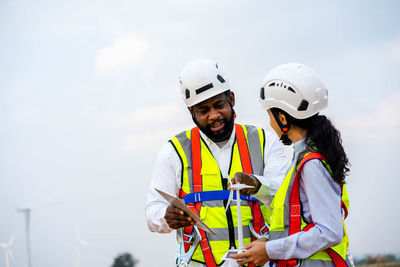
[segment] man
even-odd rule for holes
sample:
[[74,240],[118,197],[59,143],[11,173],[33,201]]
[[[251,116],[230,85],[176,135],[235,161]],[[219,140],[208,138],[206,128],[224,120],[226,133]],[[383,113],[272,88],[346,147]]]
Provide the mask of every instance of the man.
[[[235,261],[223,262],[222,257],[230,248],[237,248],[238,241],[236,228],[237,224],[236,207],[227,207],[229,181],[235,177],[236,181],[245,180],[256,188],[243,190],[254,192],[263,197],[263,202],[267,202],[266,198],[273,196],[277,190],[285,174],[287,161],[281,144],[275,135],[255,127],[235,124],[235,96],[224,73],[214,61],[203,59],[197,59],[187,64],[181,72],[180,81],[183,98],[197,127],[179,134],[172,138],[159,152],[148,195],[146,210],[147,225],[152,232],[168,233],[176,229],[184,228],[185,233],[193,237],[200,234],[201,241],[191,258],[190,266],[237,266]],[[264,221],[267,217],[265,205],[261,207],[253,198],[242,201],[241,210],[244,238],[244,244],[251,242],[256,234],[263,234],[267,231]],[[197,233],[192,219],[181,210],[173,207],[156,192],[154,188],[179,196],[214,231],[216,235],[207,234],[201,230]],[[190,244],[185,242],[184,246],[187,253]],[[236,206],[235,201],[229,206]]]

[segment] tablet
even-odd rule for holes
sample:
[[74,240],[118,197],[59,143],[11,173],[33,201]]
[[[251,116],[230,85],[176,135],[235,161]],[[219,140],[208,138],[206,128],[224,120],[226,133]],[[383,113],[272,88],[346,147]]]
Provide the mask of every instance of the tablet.
[[172,206],[182,210],[192,218],[196,223],[195,225],[201,229],[211,234],[215,235],[215,232],[204,223],[195,213],[186,206],[182,200],[172,195],[162,191],[156,188],[154,188],[161,196],[169,202]]
[[241,253],[247,251],[244,249],[231,249],[227,251],[225,255],[220,259],[223,260],[228,261],[232,261],[245,260],[243,259],[235,259],[231,258],[231,255],[233,255]]

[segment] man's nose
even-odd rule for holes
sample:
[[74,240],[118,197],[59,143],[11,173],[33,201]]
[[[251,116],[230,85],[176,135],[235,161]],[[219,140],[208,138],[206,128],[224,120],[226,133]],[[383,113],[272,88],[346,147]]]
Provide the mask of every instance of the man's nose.
[[217,109],[211,108],[209,112],[209,119],[212,120],[219,118],[220,114],[219,111],[215,110]]

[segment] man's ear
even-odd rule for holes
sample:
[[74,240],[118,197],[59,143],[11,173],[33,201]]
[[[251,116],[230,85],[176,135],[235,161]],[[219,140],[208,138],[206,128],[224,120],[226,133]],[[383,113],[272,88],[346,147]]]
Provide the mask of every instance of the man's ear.
[[187,107],[187,108],[189,111],[192,117],[194,117],[194,112],[193,107]]
[[235,97],[234,92],[230,91],[229,95],[229,99],[232,106],[232,107],[235,106]]

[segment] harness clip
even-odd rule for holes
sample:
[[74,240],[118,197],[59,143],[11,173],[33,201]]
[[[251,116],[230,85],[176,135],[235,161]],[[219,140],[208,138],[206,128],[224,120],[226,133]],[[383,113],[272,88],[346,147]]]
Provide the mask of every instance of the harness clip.
[[[184,232],[183,228],[178,229],[177,231],[177,235],[178,243],[176,253],[175,263],[177,267],[185,267],[189,266],[189,264],[195,250],[200,242],[201,238],[200,232],[196,226],[193,226],[193,231],[192,235],[186,234],[184,234]],[[185,253],[185,243],[192,243],[192,245],[189,250]],[[187,240],[184,239],[187,238]]]
[[[258,239],[262,238],[264,237],[268,239],[269,235],[269,227],[265,222],[265,225],[260,229],[260,233],[257,233],[254,229],[253,222],[250,222],[249,227],[252,234],[252,235]],[[266,230],[264,234],[264,230],[266,229],[267,229],[267,232]]]

